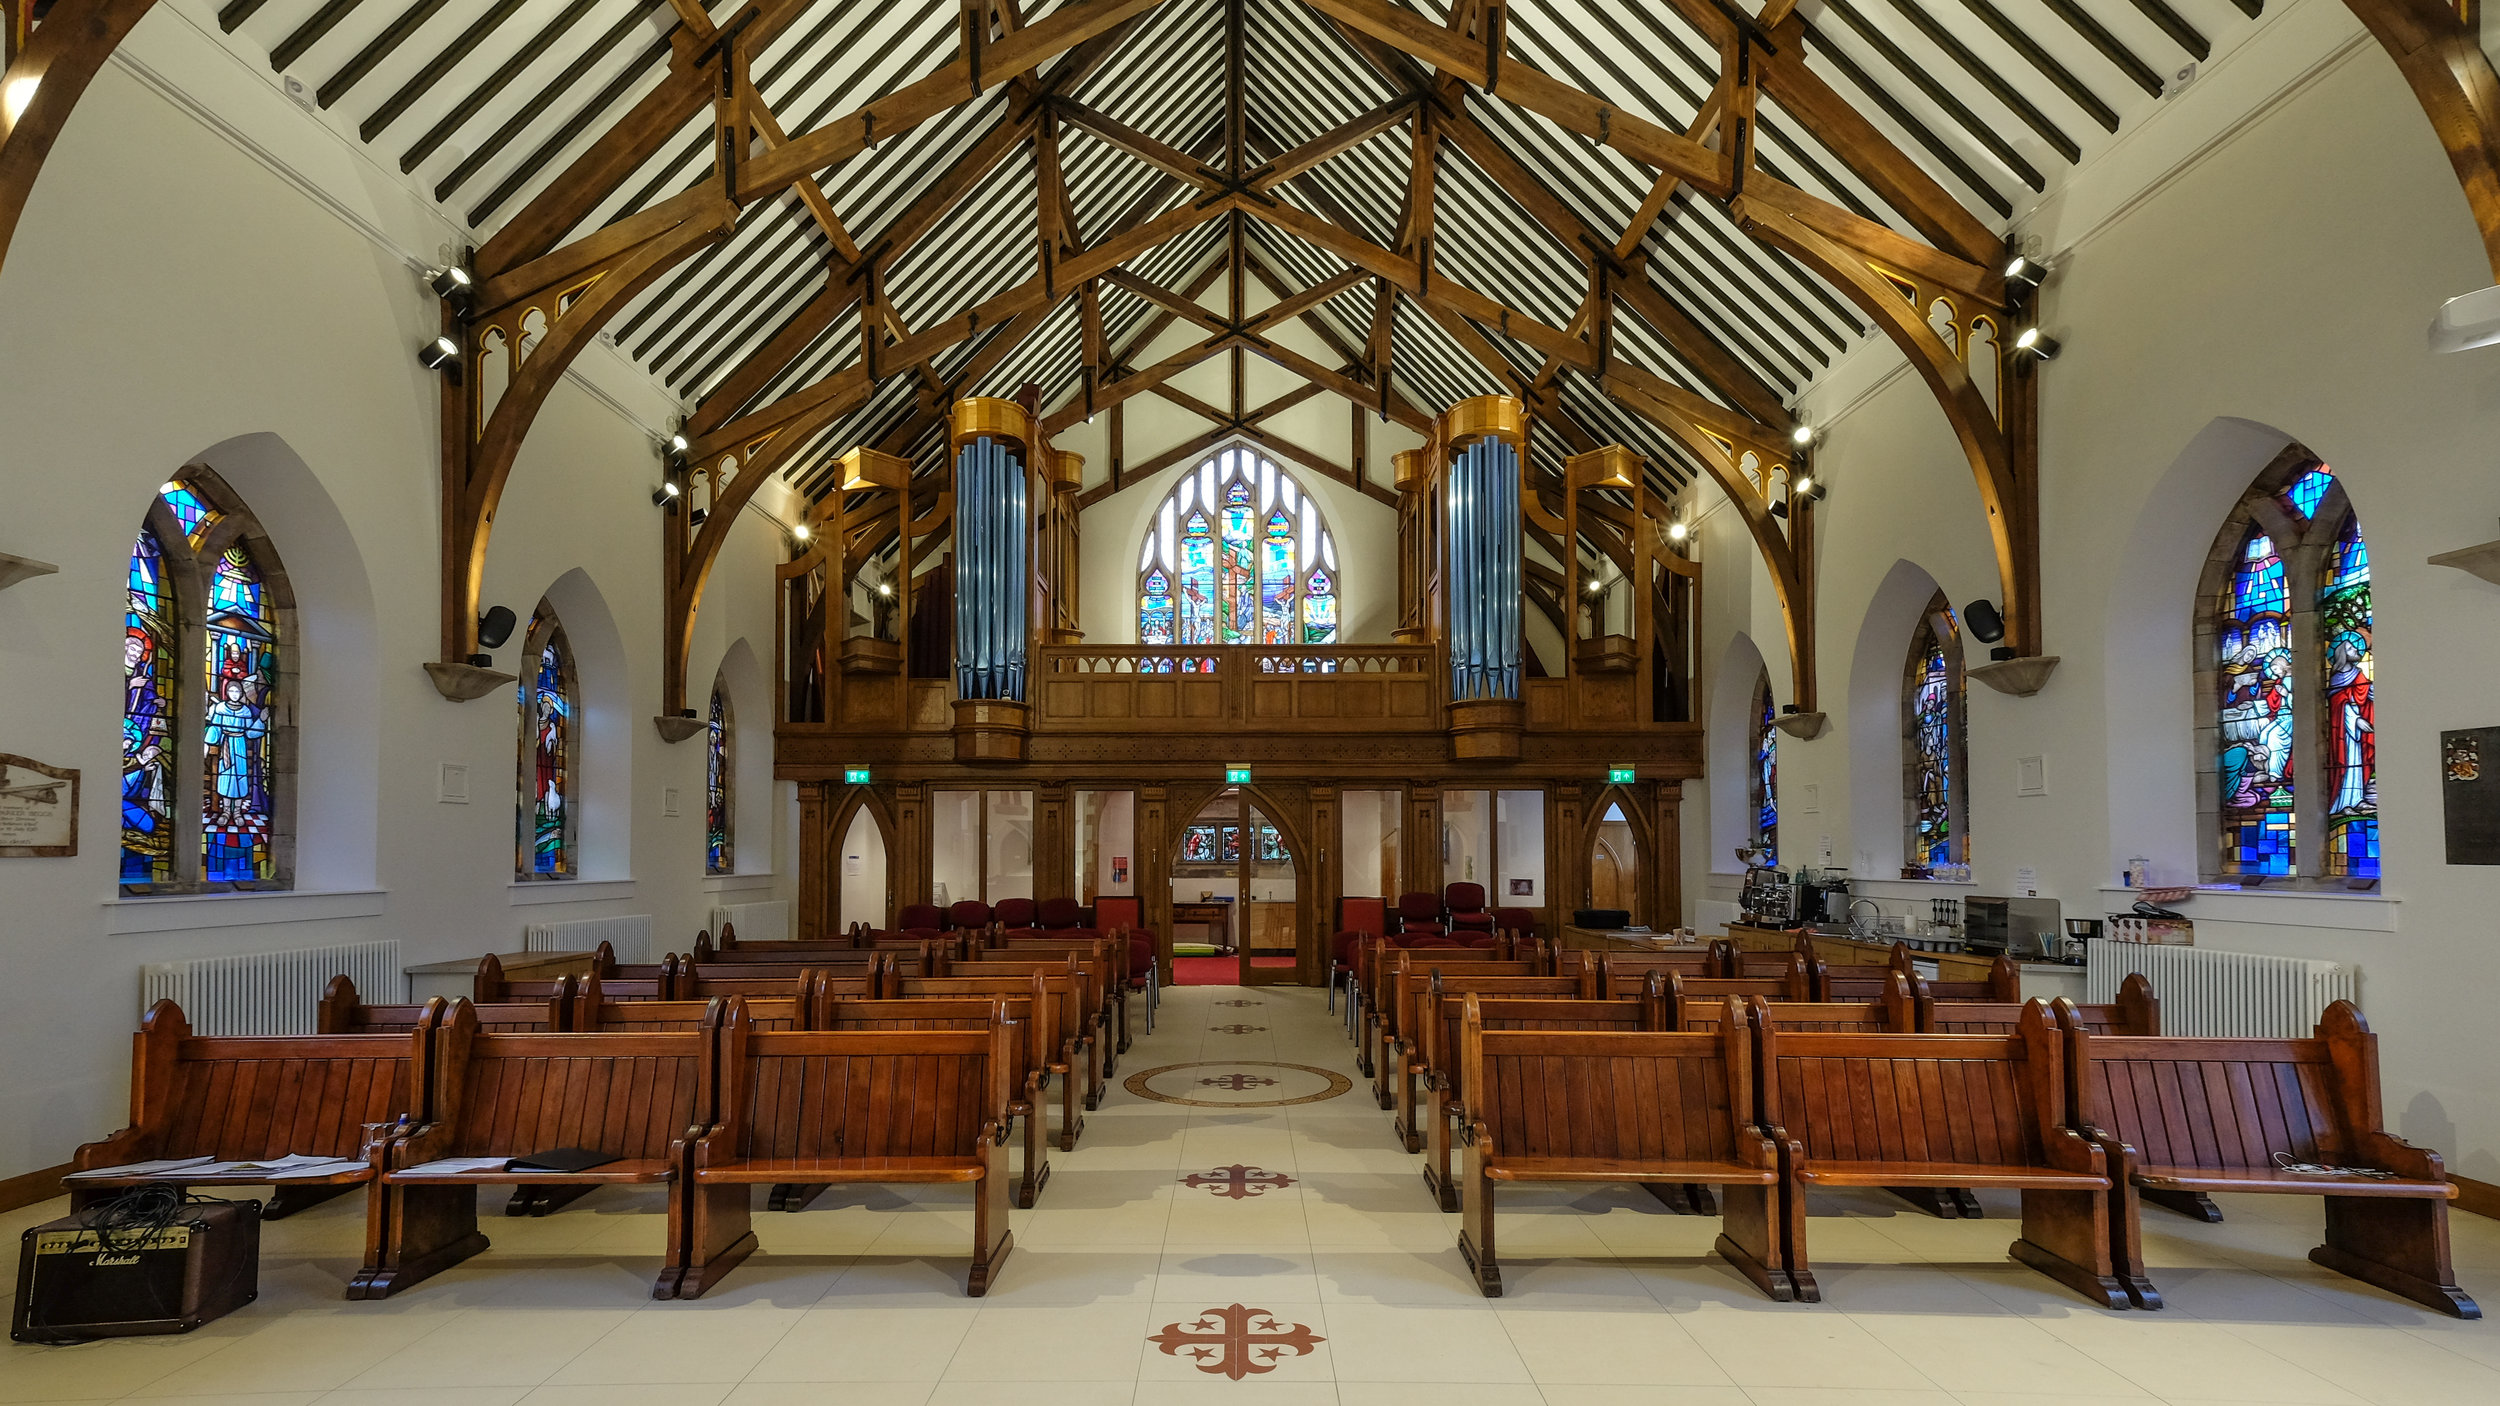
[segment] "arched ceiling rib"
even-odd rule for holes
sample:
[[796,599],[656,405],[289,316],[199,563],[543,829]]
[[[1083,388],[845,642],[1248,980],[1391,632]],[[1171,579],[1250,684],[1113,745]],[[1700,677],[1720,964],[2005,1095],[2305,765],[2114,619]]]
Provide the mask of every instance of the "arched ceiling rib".
[[[174,0],[213,20],[231,44],[300,82],[317,110],[482,242],[666,79],[686,0],[231,0]],[[1657,327],[1625,308],[1613,320],[1615,354],[1674,385],[1729,404],[1691,343],[1789,400],[1871,331],[1857,309],[1785,254],[1743,235],[1713,201],[1682,189],[1642,228],[1657,177],[1625,156],[1501,99],[1468,92],[1462,118],[1543,188],[1523,193],[1444,132],[1435,175],[1433,272],[1553,327],[1577,329],[1590,299],[1589,253],[1555,227],[1557,210],[1604,243],[1625,238],[1639,278],[1690,327]],[[1804,0],[1778,34],[1826,85],[1953,196],[1996,227],[2108,145],[2159,100],[2165,77],[2246,37],[2263,0]],[[1125,145],[1131,133],[1219,172],[1225,162],[1228,92],[1238,82],[1251,166],[1412,98],[1429,73],[1349,34],[1302,0],[1168,0],[1137,18],[1061,98],[1056,138],[1075,238],[1085,244],[1200,197]],[[886,268],[880,289],[905,327],[948,319],[1037,275],[1039,158],[1023,93],[996,86],[840,166],[817,187],[850,238],[872,254],[890,237],[909,249]],[[849,266],[816,213],[794,190],[750,206],[734,234],[655,281],[604,335],[688,402],[712,392]],[[1519,0],[1509,5],[1508,56],[1670,130],[1689,129],[1719,83],[1718,0]],[[753,86],[787,135],[798,136],[937,70],[957,54],[961,5],[944,0],[821,0],[805,5],[751,63]],[[1666,488],[1695,468],[1668,436],[1529,344],[1399,297],[1389,329],[1393,392],[1423,409],[1538,378],[1581,434],[1643,452]],[[947,393],[1007,392],[1030,381],[1059,403],[1083,386],[1088,321],[1065,289],[1053,307],[979,332],[928,360]],[[1147,287],[1183,294],[1207,278],[1218,303],[1236,237],[1259,281],[1291,294],[1349,272],[1344,258],[1272,224],[1224,216],[1135,256],[1123,268]],[[1400,119],[1274,189],[1280,204],[1394,250],[1407,206],[1412,136]],[[1802,119],[1765,94],[1756,163],[1767,174],[1909,235],[1914,225]],[[926,452],[938,442],[927,411],[943,397],[918,373],[890,375],[786,469],[803,490],[821,492],[826,457],[855,443]],[[702,111],[580,220],[574,238],[655,205],[709,178],[713,126]],[[858,362],[859,314],[842,312],[763,382],[748,404],[762,405]],[[1102,343],[1117,355],[1169,313],[1157,300],[1109,278],[1096,284]],[[1305,318],[1362,362],[1377,284],[1366,276],[1321,303]],[[1037,23],[1082,0],[1002,0],[1014,24]],[[937,218],[897,233],[896,220],[935,201]],[[1443,0],[1410,0],[1426,20],[1448,22]],[[726,23],[744,0],[720,0],[703,13]],[[1539,458],[1560,459],[1561,436],[1540,436]]]

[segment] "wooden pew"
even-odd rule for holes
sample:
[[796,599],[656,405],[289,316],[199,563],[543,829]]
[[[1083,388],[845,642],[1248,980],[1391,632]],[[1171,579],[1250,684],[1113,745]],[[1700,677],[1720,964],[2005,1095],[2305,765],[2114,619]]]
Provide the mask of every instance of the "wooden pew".
[[970,1183],[975,1196],[969,1295],[983,1296],[1012,1247],[1006,1122],[1015,1058],[1003,1009],[985,1031],[851,1031],[755,1032],[734,1000],[724,1023],[718,1068],[718,1122],[693,1145],[685,1268],[673,1287],[675,1298],[698,1298],[752,1252],[751,1186],[780,1183]]
[[1108,1007],[1111,973],[1107,957],[1090,957],[1075,952],[1012,956],[984,951],[977,959],[951,965],[948,974],[966,976],[1024,976],[1034,972],[1071,977],[1080,991],[1078,1019],[1070,1033],[1076,1037],[1081,1058],[1076,1064],[1085,1076],[1084,1108],[1098,1109],[1116,1065],[1116,1052],[1112,1047]]
[[[1491,954],[1494,949],[1414,948],[1388,952],[1376,972],[1377,989],[1369,1013],[1372,1046],[1368,1063],[1376,1070],[1370,1088],[1379,1107],[1386,1111],[1396,1106],[1393,1080],[1397,1040],[1404,1013],[1400,1011],[1396,975],[1402,971],[1414,973],[1414,980],[1427,980],[1430,974],[1444,970],[1477,977],[1548,978],[1552,974],[1543,962],[1532,960],[1501,960]],[[1575,980],[1570,990],[1581,990]]]
[[1466,1190],[1459,1248],[1487,1298],[1503,1293],[1496,1230],[1496,1186],[1502,1182],[1637,1182],[1665,1201],[1690,1182],[1723,1187],[1723,1228],[1715,1250],[1777,1301],[1793,1297],[1781,1228],[1778,1150],[1754,1124],[1751,1094],[1752,1032],[1732,1013],[1715,1033],[1485,1029],[1479,998],[1469,996],[1462,1020],[1460,1060],[1465,1099]]
[[1131,972],[1129,963],[1130,947],[1126,932],[1104,933],[1044,929],[1016,935],[1001,935],[995,945],[978,954],[967,954],[967,960],[1009,959],[1043,953],[1072,952],[1084,958],[1100,957],[1108,963],[1105,1017],[1115,1031],[1111,1052],[1113,1056],[1127,1052],[1132,1045],[1128,1008]]
[[1024,975],[898,979],[888,994],[899,999],[958,1000],[972,998],[1012,1001],[1030,995],[1037,981],[1045,999],[1045,1014],[1034,1022],[1034,1049],[1047,1054],[1046,1072],[1059,1078],[1061,1113],[1058,1136],[1060,1151],[1073,1151],[1084,1126],[1081,1108],[1083,1091],[1090,1087],[1086,1071],[1092,1048],[1078,1032],[1084,1028],[1082,979],[1065,970]]
[[1417,1112],[1417,1085],[1426,1067],[1423,1043],[1431,1009],[1441,998],[1470,992],[1515,998],[1586,999],[1595,997],[1594,972],[1575,977],[1480,974],[1481,964],[1447,967],[1415,962],[1416,951],[1400,952],[1399,962],[1391,976],[1384,1060],[1394,1130],[1407,1152],[1421,1151],[1425,1140]]
[[666,954],[661,962],[627,964],[618,962],[612,944],[602,939],[592,954],[590,972],[613,982],[649,982],[669,975],[685,960],[674,953]]
[[[316,1009],[316,1032],[322,1034],[393,1034],[412,1030],[425,1019],[429,1004],[370,1005],[361,1003],[352,979],[341,973],[328,983]],[[501,1031],[546,1031],[567,1029],[573,1001],[560,994],[538,1001],[520,1001],[477,1008],[482,1028]],[[560,989],[574,978],[558,983]]]
[[1667,952],[1611,952],[1588,949],[1562,949],[1557,958],[1557,974],[1573,975],[1583,966],[1595,966],[1610,962],[1616,971],[1631,974],[1653,971],[1696,977],[1725,977],[1730,975],[1734,960],[1732,946],[1722,938],[1702,948]]
[[[1402,948],[1395,937],[1373,936],[1356,945],[1353,1001],[1356,1007],[1353,1023],[1358,1049],[1357,1067],[1362,1074],[1377,1079],[1378,1067],[1374,1057],[1386,996],[1387,973],[1400,952],[1414,951],[1452,962],[1522,960],[1514,954],[1506,954],[1499,948]],[[1539,969],[1525,974],[1552,975],[1550,951],[1539,945],[1526,960],[1541,963]]]
[[[421,1071],[445,1009],[437,998],[413,1028],[399,1033],[196,1037],[178,1006],[167,999],[154,1003],[134,1037],[129,1125],[107,1138],[77,1148],[67,1185],[73,1209],[83,1209],[135,1185],[232,1186],[274,1185],[265,1219],[279,1219],[370,1183],[382,1148],[422,1112]],[[139,1176],[79,1177],[83,1173],[136,1163],[207,1156],[220,1161],[261,1160],[306,1153],[364,1163],[358,1171],[278,1181],[260,1173],[186,1174],[178,1170]]]
[[[687,975],[676,982],[678,999],[704,1000],[730,997],[793,997],[805,1000],[821,991],[826,996],[873,999],[883,996],[894,977],[888,963],[882,960],[873,964],[822,968],[786,968],[776,965],[723,968],[717,965],[707,969],[715,975]],[[882,959],[893,954],[876,954]]]
[[[2149,1200],[2206,1220],[2221,1219],[2208,1197],[2217,1191],[2318,1196],[2325,1206],[2325,1241],[2309,1252],[2317,1264],[2459,1318],[2479,1318],[2479,1306],[2454,1283],[2446,1204],[2456,1194],[2440,1156],[2385,1132],[2376,1039],[2354,1005],[2338,1000],[2327,1009],[2312,1038],[2266,1039],[2101,1036],[2061,1009],[2083,1130],[2108,1156],[2117,1184],[2109,1216],[2131,1292],[2149,1309],[2162,1303],[2146,1271],[2135,1223],[2138,1200]],[[2381,1171],[2384,1177],[2287,1172],[2284,1162]]]
[[[570,975],[546,979],[513,980],[505,976],[499,957],[491,952],[482,957],[472,985],[471,1002],[480,1007],[564,998],[569,999],[580,978]],[[604,977],[610,999],[636,999],[665,998],[681,994],[674,989],[681,963],[676,954],[669,954],[662,962],[642,967],[618,967],[611,959],[607,965],[621,973],[648,972],[652,975],[620,975]]]
[[1609,997],[1637,995],[1644,989],[1647,975],[1665,969],[1687,994],[1706,1000],[1730,997],[1802,1002],[1813,999],[1807,968],[1795,953],[1785,954],[1786,965],[1776,974],[1741,977],[1691,976],[1654,966],[1646,959],[1636,957],[1632,963],[1618,964],[1614,959],[1622,954],[1602,953],[1598,968],[1598,994]]
[[[910,997],[875,1001],[834,1000],[826,1003],[816,1028],[837,1031],[876,1030],[985,1030],[1002,1010],[1012,1031],[1011,1046],[1016,1064],[1009,1115],[1023,1123],[1024,1167],[1015,1184],[1015,1206],[1032,1209],[1050,1175],[1046,1084],[1055,1064],[1056,1002],[1046,988],[1046,979],[1037,974],[1023,996]],[[774,1209],[799,1210],[807,1203],[775,1205]]]
[[1928,995],[1937,1000],[2010,1003],[2018,1007],[2023,1003],[2019,963],[2001,955],[1991,965],[1988,977],[1980,980],[1943,980],[1918,977],[1914,957],[1905,944],[1896,944],[1886,964],[1817,968],[1818,989],[1830,993],[1820,999],[1864,999],[1879,990],[1889,970],[1924,982]]
[[[1893,973],[1884,995],[1874,999],[1831,1001],[1764,1000],[1760,1009],[1781,1030],[1803,1032],[1912,1033],[1919,1030],[1917,1006],[1908,983]],[[1730,984],[1699,979],[1689,985],[1703,987],[1708,994],[1690,990],[1684,977],[1669,978],[1668,989],[1674,1030],[1713,1030],[1728,1008],[1729,992],[1708,990]]]
[[[586,1033],[622,1033],[706,1029],[712,1003],[718,996],[672,1000],[608,1000],[603,979],[595,974],[583,979],[566,1029]],[[804,979],[782,995],[749,995],[744,997],[750,1020],[760,1029],[806,1028],[811,1004],[806,994],[812,990]],[[481,1030],[492,1030],[484,1024],[481,1010]]]
[[[2017,1028],[2023,1006],[2016,1002],[1940,1000],[1933,996],[1924,981],[1913,977],[1910,985],[1919,1010],[1919,1030],[1935,1033],[2008,1033]],[[2079,1005],[2068,1003],[2084,1028],[2096,1035],[2156,1036],[2160,1034],[2160,1008],[2149,981],[2140,974],[2130,974],[2120,988],[2117,1002]]]
[[2033,1002],[2014,1035],[1816,1033],[1781,1030],[1750,1000],[1746,1013],[1758,1043],[1761,1126],[1781,1150],[1787,1267],[1799,1300],[1819,1301],[1808,1250],[1806,1189],[1831,1186],[1883,1187],[1916,1200],[1916,1191],[1974,1187],[2020,1190],[2024,1225],[2010,1255],[2108,1308],[2129,1307],[2112,1249],[2110,1177],[2102,1147],[2070,1128],[2066,1040],[2043,1003]]
[[[668,1241],[653,1296],[669,1297],[683,1265],[684,1177],[690,1143],[711,1121],[709,1078],[722,1012],[717,1006],[706,1028],[624,1033],[495,1034],[479,1031],[474,1010],[464,1001],[444,1021],[432,1053],[429,1121],[392,1145],[380,1195],[368,1199],[367,1255],[347,1297],[385,1298],[489,1247],[476,1222],[481,1187],[512,1186],[506,1215],[545,1215],[601,1186],[666,1184],[669,1188]],[[439,1165],[448,1159],[515,1158],[567,1147],[612,1154],[617,1160],[576,1172],[456,1168]]]
[[1464,1113],[1464,1063],[1458,1059],[1467,1000],[1473,995],[1486,1030],[1576,1030],[1661,1031],[1668,1028],[1663,984],[1656,984],[1646,997],[1609,1000],[1570,998],[1517,998],[1472,992],[1447,993],[1428,990],[1423,1017],[1422,1119],[1425,1132],[1424,1179],[1445,1212],[1461,1210],[1461,1191],[1452,1174],[1453,1121]]

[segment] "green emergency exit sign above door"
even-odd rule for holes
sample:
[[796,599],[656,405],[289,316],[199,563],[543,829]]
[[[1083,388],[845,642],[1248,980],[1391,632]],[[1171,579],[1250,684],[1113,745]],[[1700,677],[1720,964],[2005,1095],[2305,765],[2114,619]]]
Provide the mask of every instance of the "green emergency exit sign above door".
[[845,783],[852,785],[867,785],[872,783],[871,769],[867,767],[850,767],[845,769]]
[[1616,766],[1610,768],[1608,774],[1609,784],[1622,785],[1633,784],[1636,780],[1636,769],[1630,766]]
[[1245,766],[1228,766],[1225,770],[1225,782],[1229,785],[1246,785],[1252,783],[1252,768]]

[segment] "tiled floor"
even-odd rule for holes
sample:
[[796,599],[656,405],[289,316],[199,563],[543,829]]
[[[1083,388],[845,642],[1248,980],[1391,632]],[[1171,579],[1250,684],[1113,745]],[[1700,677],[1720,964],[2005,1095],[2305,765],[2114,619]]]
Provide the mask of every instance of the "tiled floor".
[[[1824,1304],[1773,1305],[1708,1254],[1716,1220],[1674,1216],[1637,1189],[1522,1188],[1505,1201],[1507,1297],[1481,1299],[1453,1250],[1457,1219],[1438,1213],[1359,1082],[1345,1095],[1276,1108],[1231,1110],[1148,1101],[1116,1087],[1033,1211],[1015,1214],[1016,1250],[989,1298],[962,1296],[969,1211],[961,1192],[832,1194],[801,1215],[757,1214],[764,1249],[704,1301],[656,1304],[647,1297],[662,1228],[659,1197],[604,1191],[549,1219],[490,1221],[494,1250],[389,1302],[346,1303],[339,1292],[361,1249],[361,1206],[348,1199],[267,1228],[260,1301],[189,1336],[58,1348],[0,1347],[0,1403],[119,1400],[299,1406],[934,1406],[938,1403],[1240,1403],[1244,1406],[1808,1406],[2091,1406],[2147,1402],[2500,1403],[2500,1328],[2451,1321],[2310,1266],[2319,1209],[2303,1199],[2232,1198],[2218,1227],[2147,1209],[2146,1240],[2171,1307],[2160,1313],[2098,1311],[2005,1259],[2015,1205],[1991,1200],[1986,1221],[1935,1221],[1877,1195],[1820,1199],[1812,1233]],[[1189,988],[1168,993],[1157,1034],[1140,1037],[1120,1076],[1193,1061],[1277,1061],[1352,1074],[1350,1047],[1316,991]],[[1160,1076],[1153,1087],[1195,1094],[1197,1077],[1248,1076],[1213,1100],[1324,1092],[1325,1076],[1251,1065]],[[2500,1301],[2500,1225],[2461,1213],[2453,1219],[2460,1275],[2467,1289]],[[1239,1198],[1183,1179],[1237,1165],[1290,1176],[1294,1184]],[[1217,1374],[1231,1305],[1264,1373]],[[60,1211],[56,1203],[0,1218],[6,1238]]]

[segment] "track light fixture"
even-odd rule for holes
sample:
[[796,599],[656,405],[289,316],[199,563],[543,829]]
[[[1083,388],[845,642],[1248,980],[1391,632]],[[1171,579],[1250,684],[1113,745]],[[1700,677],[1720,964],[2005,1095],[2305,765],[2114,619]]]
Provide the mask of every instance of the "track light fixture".
[[670,480],[663,483],[652,492],[652,501],[655,506],[664,506],[673,504],[683,491],[676,482]]
[[2025,328],[2018,336],[2014,344],[2016,350],[2028,353],[2042,361],[2053,359],[2061,348],[2061,343],[2056,339],[2045,334],[2036,326]]
[[456,371],[460,360],[460,348],[458,343],[448,336],[438,336],[420,344],[417,355],[421,365],[428,370],[441,370],[449,367]]

